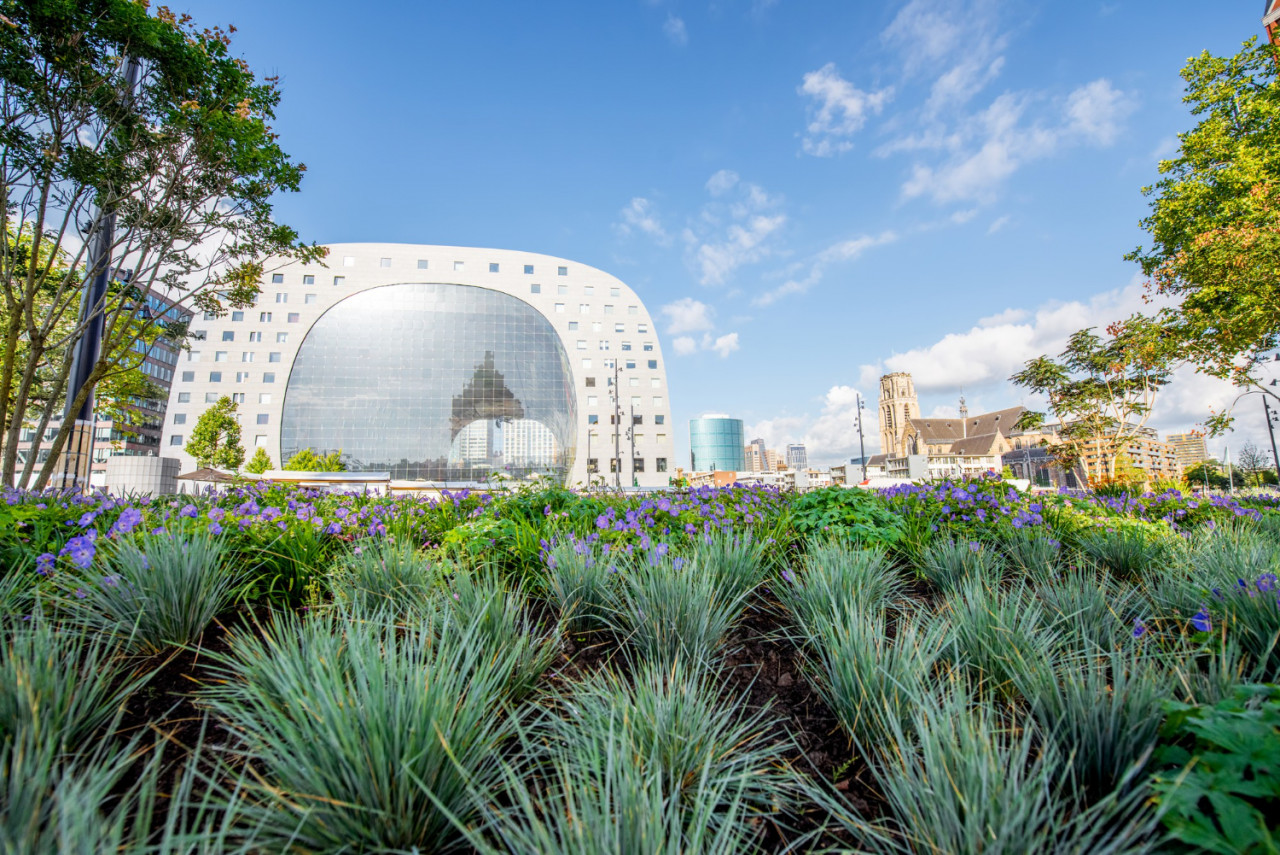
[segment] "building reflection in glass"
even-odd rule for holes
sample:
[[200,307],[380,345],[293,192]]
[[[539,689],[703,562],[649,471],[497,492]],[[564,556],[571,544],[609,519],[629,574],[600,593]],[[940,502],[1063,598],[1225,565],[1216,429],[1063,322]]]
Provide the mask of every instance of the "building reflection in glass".
[[569,360],[558,334],[542,314],[514,296],[484,288],[446,284],[401,284],[366,290],[337,303],[314,324],[300,348],[287,385],[281,429],[282,458],[306,447],[321,452],[339,450],[351,471],[391,470],[392,478],[479,482],[496,473],[519,480],[540,473],[564,483],[572,464],[576,438],[576,409]]

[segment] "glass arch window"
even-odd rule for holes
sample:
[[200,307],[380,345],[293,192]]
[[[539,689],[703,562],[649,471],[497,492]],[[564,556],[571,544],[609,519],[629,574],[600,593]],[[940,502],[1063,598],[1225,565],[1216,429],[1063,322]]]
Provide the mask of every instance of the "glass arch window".
[[294,361],[285,394],[281,430],[281,455],[284,460],[305,447],[323,453],[339,450],[350,471],[390,471],[393,478],[439,481],[481,481],[497,473],[518,480],[539,473],[566,483],[573,461],[576,442],[576,402],[569,361],[559,336],[541,312],[509,294],[472,286],[424,283],[383,286],[357,293],[332,306],[309,330]]

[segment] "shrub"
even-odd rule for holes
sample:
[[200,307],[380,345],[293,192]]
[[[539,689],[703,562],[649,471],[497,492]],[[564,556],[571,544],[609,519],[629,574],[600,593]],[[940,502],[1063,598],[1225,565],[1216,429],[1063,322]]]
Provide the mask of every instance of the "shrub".
[[723,595],[731,599],[746,599],[765,581],[769,573],[764,543],[753,538],[750,532],[739,535],[715,531],[694,547],[693,560],[702,571],[710,574],[716,581]]
[[1162,821],[1172,838],[1188,851],[1226,853],[1277,851],[1280,846],[1280,702],[1280,687],[1255,685],[1239,687],[1234,696],[1211,706],[1193,706],[1177,702],[1168,702],[1169,717],[1161,734],[1164,743],[1155,760],[1166,769],[1156,776],[1153,784]]
[[500,776],[500,748],[514,726],[501,701],[517,654],[492,651],[476,624],[460,624],[445,612],[407,630],[368,620],[344,624],[331,617],[279,618],[259,635],[231,634],[229,653],[216,656],[224,682],[207,690],[207,701],[242,739],[237,753],[259,772],[261,783],[245,784],[253,800],[244,813],[269,852],[287,847],[315,851],[412,849],[449,851],[461,845],[448,817],[468,822],[474,811],[467,787],[497,784]]
[[1169,544],[1143,529],[1136,527],[1120,527],[1116,530],[1098,530],[1082,534],[1079,538],[1079,549],[1120,580],[1135,580],[1144,578],[1154,571],[1160,570],[1171,557]]
[[151,654],[197,641],[214,617],[231,604],[235,579],[225,562],[226,550],[222,542],[207,535],[157,535],[123,543],[108,557],[105,576],[89,571],[58,577],[63,590],[65,608],[78,622],[119,637],[132,652]]
[[617,599],[613,591],[617,570],[616,563],[605,556],[595,546],[577,538],[560,539],[544,549],[541,587],[550,601],[558,610],[561,619],[569,631],[576,634],[594,631],[608,626],[612,606]]
[[956,589],[967,581],[979,581],[990,584],[997,584],[1003,571],[1003,558],[994,548],[978,542],[939,540],[928,547],[923,554],[918,568],[920,575],[945,593]]
[[1010,564],[1028,575],[1040,577],[1054,573],[1059,563],[1061,547],[1059,543],[1041,529],[1014,529],[1004,540],[1004,549]]
[[[526,765],[509,767],[505,776],[506,798],[498,800],[489,792],[477,800],[486,804],[485,835],[469,835],[482,851],[529,853],[589,853],[612,852],[729,853],[758,851],[764,823],[785,823],[799,808],[799,777],[775,758],[789,743],[773,744],[773,723],[764,711],[743,714],[743,701],[720,701],[722,689],[698,667],[679,662],[669,666],[643,665],[630,683],[607,671],[575,687],[541,723],[523,736],[521,743]],[[501,844],[495,848],[482,838]]]
[[808,492],[793,501],[790,522],[799,536],[806,538],[819,534],[828,533],[868,547],[894,545],[902,538],[902,518],[887,509],[878,496],[867,491],[834,486]]
[[899,574],[882,553],[874,550],[852,548],[835,540],[811,543],[804,559],[803,566],[797,573],[786,569],[774,589],[779,599],[790,612],[798,625],[809,635],[814,635],[823,624],[832,620],[844,605],[855,606],[861,613],[875,613],[889,606],[902,594],[904,586]]
[[433,596],[439,593],[448,570],[408,544],[384,539],[372,539],[359,544],[336,563],[332,572],[331,585],[335,601],[364,616],[371,616],[382,613],[403,617],[419,615],[433,606]]

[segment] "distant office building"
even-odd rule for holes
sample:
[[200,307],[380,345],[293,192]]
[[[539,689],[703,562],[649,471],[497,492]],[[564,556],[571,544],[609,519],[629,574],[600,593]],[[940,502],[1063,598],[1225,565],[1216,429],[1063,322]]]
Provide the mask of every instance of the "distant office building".
[[753,440],[745,447],[744,452],[746,456],[746,471],[757,472],[762,472],[767,470],[767,450],[763,439],[758,438]]
[[746,467],[743,434],[743,421],[721,414],[708,414],[690,421],[691,472],[725,471],[743,472]]
[[[1166,442],[1173,447],[1180,467],[1184,471],[1202,463],[1209,458],[1205,437],[1202,433],[1192,432],[1167,435]],[[1280,0],[1275,1],[1280,5]]]
[[772,472],[780,471],[786,467],[785,458],[778,451],[769,448],[765,453],[765,471]]
[[800,443],[795,443],[787,446],[786,455],[786,459],[788,468],[795,471],[807,470],[808,466],[807,453],[805,445]]

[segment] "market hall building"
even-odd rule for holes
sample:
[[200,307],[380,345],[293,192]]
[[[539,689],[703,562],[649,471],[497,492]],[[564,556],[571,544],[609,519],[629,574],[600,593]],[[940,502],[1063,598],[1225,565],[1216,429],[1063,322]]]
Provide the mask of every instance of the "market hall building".
[[674,457],[665,366],[653,319],[633,289],[601,270],[560,258],[508,250],[396,244],[334,244],[323,263],[268,265],[256,305],[194,318],[190,346],[177,367],[165,419],[161,455],[179,458],[183,472],[196,466],[182,448],[201,413],[224,395],[236,401],[247,458],[261,446],[279,467],[299,450],[340,451],[349,471],[389,471],[393,479],[448,483],[480,483],[497,475],[519,482],[537,474],[570,486],[594,480],[646,487],[667,486]]

